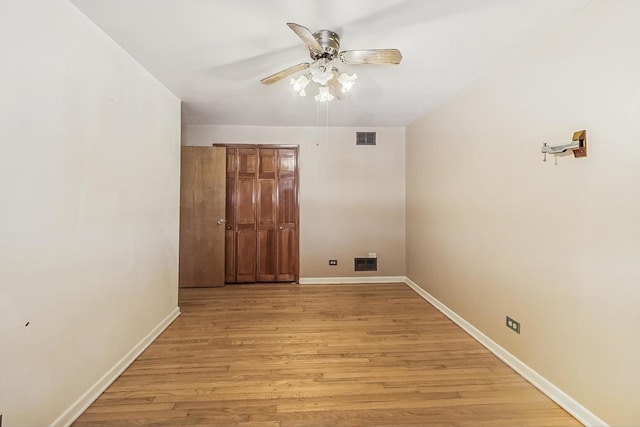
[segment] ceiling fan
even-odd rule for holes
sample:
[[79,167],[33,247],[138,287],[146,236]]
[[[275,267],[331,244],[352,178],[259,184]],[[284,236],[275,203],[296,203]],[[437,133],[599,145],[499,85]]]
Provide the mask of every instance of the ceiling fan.
[[367,64],[399,64],[403,57],[398,49],[377,49],[340,51],[340,38],[337,33],[327,30],[320,30],[313,33],[306,27],[293,23],[288,23],[288,25],[308,47],[312,62],[305,62],[292,66],[260,80],[262,84],[270,85],[296,73],[309,69],[310,73],[303,75],[296,79],[291,78],[290,83],[301,96],[306,96],[305,88],[312,81],[319,85],[319,93],[314,98],[319,102],[327,102],[334,98],[343,99],[355,83],[357,78],[356,74],[350,75],[344,73],[340,74],[337,68],[330,66],[331,62],[337,59],[346,64],[352,65]]

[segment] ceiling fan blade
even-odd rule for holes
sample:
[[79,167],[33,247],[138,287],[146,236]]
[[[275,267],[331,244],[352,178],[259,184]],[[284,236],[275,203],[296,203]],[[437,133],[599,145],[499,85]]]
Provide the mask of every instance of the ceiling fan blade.
[[343,51],[339,53],[340,60],[344,63],[349,64],[398,64],[402,61],[402,56],[399,50],[395,49],[379,49],[375,50],[357,50]]
[[298,24],[292,23],[287,23],[287,24],[309,48],[313,50],[318,52],[322,52],[323,48],[313,35],[309,29],[305,27]]
[[288,76],[300,71],[309,68],[310,64],[306,62],[305,63],[301,63],[288,68],[274,74],[265,78],[260,81],[263,84],[269,85],[281,80]]

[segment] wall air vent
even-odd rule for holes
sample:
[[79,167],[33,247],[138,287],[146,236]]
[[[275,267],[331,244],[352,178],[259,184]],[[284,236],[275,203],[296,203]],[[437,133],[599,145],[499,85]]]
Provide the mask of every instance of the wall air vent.
[[356,135],[356,145],[376,145],[376,132],[357,132]]
[[354,258],[354,267],[355,271],[377,271],[377,258]]

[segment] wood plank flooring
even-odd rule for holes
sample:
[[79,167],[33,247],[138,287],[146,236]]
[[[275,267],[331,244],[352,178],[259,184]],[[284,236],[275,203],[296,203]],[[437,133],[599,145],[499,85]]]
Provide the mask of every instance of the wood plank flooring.
[[346,285],[270,285],[234,285],[223,288],[197,289],[180,288],[179,301],[182,314],[101,396],[76,422],[75,426],[117,425],[300,426],[569,426],[580,425],[577,421],[494,356],[404,284]]

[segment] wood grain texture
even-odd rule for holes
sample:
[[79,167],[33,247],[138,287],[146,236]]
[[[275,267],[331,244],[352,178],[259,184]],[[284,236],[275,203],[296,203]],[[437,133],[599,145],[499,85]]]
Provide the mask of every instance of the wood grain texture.
[[75,426],[116,425],[335,426],[573,426],[579,423],[416,294],[404,284],[348,285],[313,285],[259,284],[207,289],[180,289],[179,299],[182,314],[76,422]]
[[236,198],[237,164],[238,162],[237,149],[220,147],[226,149],[227,158],[226,177],[227,175],[225,192],[226,206],[225,249],[225,282],[234,282],[236,279],[236,265],[235,261],[236,245],[235,210]]
[[218,223],[219,219],[225,219],[225,168],[226,156],[224,148],[210,147],[185,147],[181,147],[181,168],[179,282],[179,287],[205,287],[224,286],[225,262],[224,244],[225,240],[225,228],[223,223]]
[[226,186],[227,226],[225,245],[226,264],[225,279],[227,283],[280,282],[297,282],[299,274],[299,201],[298,188],[299,172],[297,147],[264,145],[225,145],[227,156],[227,182]]
[[277,219],[278,225],[276,243],[277,263],[277,272],[276,277],[277,281],[298,281],[299,249],[299,239],[298,235],[299,225],[298,180],[298,149],[283,149],[277,151],[277,161],[278,165],[277,172]]
[[238,161],[235,192],[235,217],[232,221],[235,225],[235,252],[233,253],[236,270],[232,282],[241,282],[250,283],[256,281],[256,255],[257,249],[256,245],[257,239],[256,216],[256,196],[257,150],[253,148],[239,148],[237,151]]
[[278,208],[276,183],[277,179],[277,171],[276,164],[277,150],[273,149],[259,149],[258,201],[257,205],[258,215],[257,262],[257,282],[272,282],[277,281],[277,270],[276,266],[277,256],[277,236],[276,232],[277,222],[277,212]]

